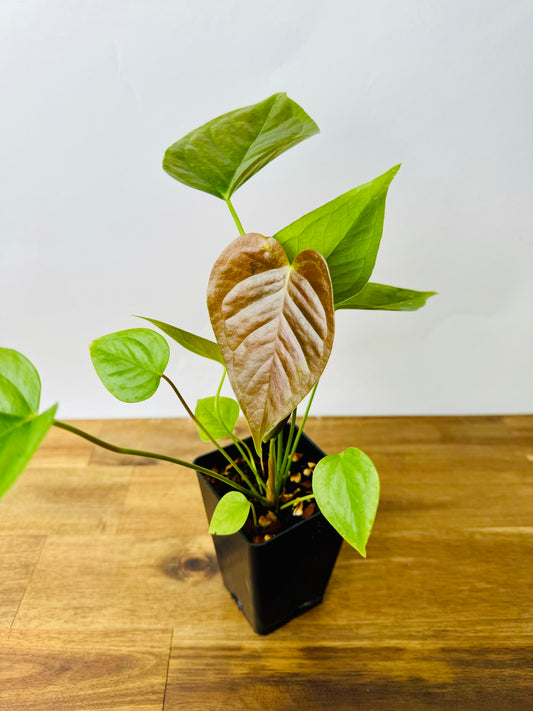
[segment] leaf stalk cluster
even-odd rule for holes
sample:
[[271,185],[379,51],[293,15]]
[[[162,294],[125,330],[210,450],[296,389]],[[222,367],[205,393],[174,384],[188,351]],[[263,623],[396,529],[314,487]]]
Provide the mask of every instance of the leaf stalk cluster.
[[[171,354],[167,340],[157,332],[147,328],[129,329],[99,337],[90,346],[91,360],[104,386],[118,399],[132,404],[152,397],[163,379],[171,388],[204,441],[210,441],[228,463],[223,474],[165,454],[117,446],[55,418],[56,405],[39,414],[40,378],[33,365],[19,352],[0,347],[0,496],[16,480],[52,425],[116,453],[159,460],[192,469],[221,482],[233,489],[222,497],[211,520],[210,532],[230,535],[241,528],[250,515],[258,526],[257,505],[278,511],[314,497],[323,515],[363,556],[379,499],[379,480],[371,460],[356,448],[322,458],[313,470],[312,493],[285,501],[292,462],[320,379],[330,355],[334,338],[336,309],[404,311],[418,310],[434,294],[370,282],[382,235],[386,195],[400,165],[305,214],[270,237],[255,232],[247,234],[231,200],[232,194],[268,163],[293,146],[318,133],[318,127],[305,111],[284,93],[277,93],[261,102],[226,113],[193,130],[166,149],[162,167],[174,180],[224,200],[240,236],[228,244],[211,269],[207,292],[207,304],[216,342],[155,319],[142,317],[191,352],[221,364],[225,368],[215,396],[198,400],[194,413],[165,371]],[[234,433],[240,411],[248,422],[255,452]],[[229,437],[240,455],[232,458],[218,440]],[[226,371],[236,399],[221,396]],[[297,406],[308,398],[299,429],[296,425]]]

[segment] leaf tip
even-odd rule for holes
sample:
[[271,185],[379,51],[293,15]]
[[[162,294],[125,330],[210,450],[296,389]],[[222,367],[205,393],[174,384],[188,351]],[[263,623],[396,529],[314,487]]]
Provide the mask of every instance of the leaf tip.
[[388,171],[388,174],[392,176],[391,177],[389,183],[390,184],[394,178],[398,173],[400,169],[402,164],[400,163],[399,163],[395,165]]

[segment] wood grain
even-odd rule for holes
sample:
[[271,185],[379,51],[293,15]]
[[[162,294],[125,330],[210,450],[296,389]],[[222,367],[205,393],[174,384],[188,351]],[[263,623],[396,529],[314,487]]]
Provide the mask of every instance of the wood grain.
[[0,537],[0,630],[10,629],[12,625],[21,602],[28,587],[32,575],[46,539],[42,536],[30,536],[5,534]]
[[[0,709],[64,711],[118,709],[211,711],[230,709],[355,709],[510,711],[530,708],[533,689],[532,555],[533,551],[533,416],[497,417],[318,418],[310,420],[305,431],[328,453],[358,445],[374,459],[381,477],[382,499],[365,561],[344,543],[324,603],[265,638],[257,637],[232,602],[220,579],[194,472],[165,463],[114,456],[60,431],[53,431],[20,481],[0,502]],[[118,444],[161,450],[188,460],[211,447],[197,439],[194,427],[185,420],[117,420],[82,423],[88,430]]]
[[266,704],[273,709],[332,709],[346,711],[362,708],[375,710],[422,711],[433,709],[460,709],[464,711],[490,709],[521,711],[528,708],[531,700],[531,685],[526,676],[531,663],[531,645],[498,646],[492,642],[467,647],[459,636],[453,644],[427,640],[424,644],[398,639],[392,642],[362,640],[341,645],[322,643],[275,645],[256,643],[233,645],[222,643],[216,646],[174,647],[170,667],[165,709],[171,711],[186,708],[192,711],[238,709],[262,711]]
[[112,709],[123,711],[160,711],[163,704],[171,631],[154,629],[147,636],[144,632],[108,630],[105,635],[77,631],[75,635],[52,631],[26,632],[12,632],[8,639],[0,640],[0,658],[4,662],[0,667],[0,708],[12,711],[56,711],[63,708],[72,711],[108,711]]

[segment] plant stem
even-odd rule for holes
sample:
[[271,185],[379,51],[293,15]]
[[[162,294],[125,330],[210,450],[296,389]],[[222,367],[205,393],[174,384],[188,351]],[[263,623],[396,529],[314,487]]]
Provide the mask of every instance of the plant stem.
[[257,516],[254,505],[252,501],[250,501],[250,507],[254,524],[255,529],[258,529],[259,526]]
[[290,464],[295,453],[308,416],[318,385],[318,380],[312,389],[302,420],[290,451],[285,464],[285,468],[283,475],[281,490],[282,490],[288,476],[290,468]]
[[229,197],[225,199],[225,201],[228,207],[238,229],[241,236],[246,233],[235,210],[233,206]]
[[276,504],[276,472],[275,451],[276,447],[274,438],[272,438],[269,443],[268,472],[266,495],[267,500],[272,504]]
[[[53,421],[54,426],[67,431],[80,437],[102,448],[116,453],[165,461],[185,467],[222,481],[246,495],[250,496],[250,491],[232,481],[226,477],[203,467],[189,462],[166,455],[149,451],[139,450],[117,446],[92,435],[74,426],[58,420]],[[269,504],[264,497],[258,496],[257,498],[265,504]]]
[[199,421],[189,407],[176,386],[170,378],[163,373],[161,376],[171,387],[177,396],[189,416],[208,438],[216,448],[235,469],[246,483],[254,496],[259,496],[259,493],[241,469],[235,462],[211,435]]
[[282,451],[279,464],[280,470],[280,475],[277,484],[278,488],[276,493],[277,499],[280,496],[287,477],[291,462],[289,458],[289,454],[291,450],[293,439],[296,422],[297,408],[292,411],[291,417],[290,426],[286,441]]
[[264,482],[259,475],[257,469],[252,453],[244,441],[234,435],[226,426],[220,414],[219,407],[219,400],[220,394],[226,375],[226,369],[224,366],[223,374],[215,396],[215,407],[218,418],[235,445],[253,473],[260,490],[264,492],[266,488]]
[[284,444],[283,446],[284,433],[283,428],[278,434],[276,438],[276,502],[277,502],[280,494],[283,480],[283,476],[285,464],[284,455]]
[[280,510],[284,509],[299,503],[303,501],[309,500],[314,498],[314,494],[310,494],[290,501],[280,506]]
[[231,436],[232,440],[239,450],[254,474],[257,483],[260,489],[264,492],[266,489],[265,483],[258,473],[257,467],[251,451],[245,442],[237,437],[232,433]]

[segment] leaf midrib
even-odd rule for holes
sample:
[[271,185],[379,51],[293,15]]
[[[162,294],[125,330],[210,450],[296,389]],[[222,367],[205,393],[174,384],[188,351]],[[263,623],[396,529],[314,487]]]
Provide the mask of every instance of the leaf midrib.
[[[289,265],[287,269],[287,276],[285,282],[283,301],[283,303],[277,318],[279,323],[276,332],[276,338],[272,353],[269,359],[266,359],[271,362],[270,371],[272,370],[272,362],[277,353],[280,362],[286,373],[286,369],[276,347],[280,340],[281,319],[284,318],[300,347],[307,365],[309,372],[311,372],[305,350],[301,346],[301,344],[289,322],[284,315],[286,299],[289,295],[288,285],[290,281],[290,277],[293,271],[294,271],[292,265]],[[269,377],[268,392],[268,401],[270,402],[271,387],[272,379]],[[266,417],[266,409],[263,413],[263,418],[261,422],[261,428],[264,430]],[[298,306],[295,303],[295,307],[301,312]],[[311,324],[312,329],[316,330]],[[308,322],[308,318],[304,320]],[[290,382],[290,378],[286,379]]]
[[[33,410],[25,396],[17,385],[13,381],[6,377],[0,374],[0,384],[3,380],[16,391],[20,396],[24,405],[26,405],[27,410],[29,414],[34,414]],[[5,413],[8,414],[16,414],[14,413]]]
[[235,169],[229,183],[226,193],[223,194],[223,198],[226,200],[232,195],[232,187],[235,181],[235,177],[237,174],[239,169],[245,161],[247,157],[258,138],[262,133],[265,126],[272,113],[273,109],[279,104],[279,95],[277,95],[275,100],[264,119],[260,127],[251,144],[249,145],[244,154],[240,159],[240,163]]
[[20,416],[9,413],[3,413],[13,418],[14,422],[12,426],[8,429],[3,431],[0,435],[0,439],[1,439],[8,435],[18,428],[29,422],[37,417],[37,414],[31,413],[25,416]]
[[[139,363],[135,361],[131,361],[123,356],[118,356],[111,351],[107,350],[101,346],[97,349],[105,355],[111,357],[115,359],[119,359],[128,364],[136,367],[141,370],[145,370],[146,372],[160,376],[163,374],[157,370],[152,370],[139,364]],[[140,345],[144,350],[150,352],[147,346],[140,341],[132,339],[135,343]]]

